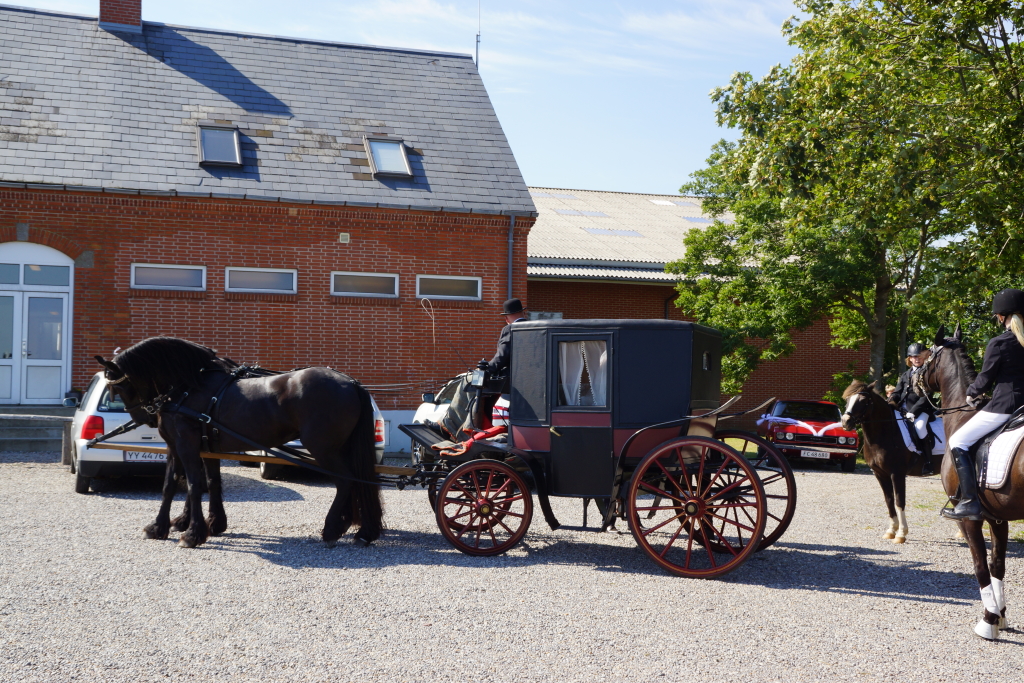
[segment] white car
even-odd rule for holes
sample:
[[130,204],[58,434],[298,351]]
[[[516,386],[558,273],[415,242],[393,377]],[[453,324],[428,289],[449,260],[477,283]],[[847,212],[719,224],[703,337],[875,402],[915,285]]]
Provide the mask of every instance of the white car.
[[[439,423],[444,417],[449,409],[463,378],[472,373],[463,373],[447,382],[437,394],[426,393],[422,395],[423,401],[414,414],[413,423],[423,423],[428,422]],[[492,425],[497,426],[502,425],[509,428],[509,401],[503,396],[496,401],[492,411]],[[413,463],[422,462],[423,446],[415,442],[412,447]]]
[[[75,444],[72,471],[76,476],[74,489],[79,493],[88,493],[92,478],[129,475],[164,476],[166,455],[130,450],[114,450],[85,448],[88,441],[129,421],[130,417],[119,398],[107,389],[102,370],[94,376],[77,409],[71,426]],[[164,447],[165,443],[154,427],[141,426],[122,435],[109,439],[106,443],[155,447]],[[374,413],[377,463],[382,463],[386,442],[383,416],[371,396]],[[286,466],[270,464],[270,468],[260,470],[264,478],[272,478]],[[301,441],[290,444],[301,449]]]

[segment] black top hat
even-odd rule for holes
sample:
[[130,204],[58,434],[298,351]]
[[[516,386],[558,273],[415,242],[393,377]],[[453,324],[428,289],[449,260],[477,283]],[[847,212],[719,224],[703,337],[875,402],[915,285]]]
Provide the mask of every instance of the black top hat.
[[521,302],[518,298],[513,298],[503,302],[503,311],[501,315],[512,315],[524,312],[525,310]]

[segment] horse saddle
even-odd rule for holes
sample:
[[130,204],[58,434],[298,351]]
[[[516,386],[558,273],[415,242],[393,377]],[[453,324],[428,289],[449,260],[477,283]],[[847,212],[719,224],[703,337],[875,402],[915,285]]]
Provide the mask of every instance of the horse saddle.
[[979,441],[975,457],[975,463],[979,486],[983,488],[998,489],[1005,485],[1015,455],[1024,437],[1024,412],[1019,412],[1014,414],[1008,422]]

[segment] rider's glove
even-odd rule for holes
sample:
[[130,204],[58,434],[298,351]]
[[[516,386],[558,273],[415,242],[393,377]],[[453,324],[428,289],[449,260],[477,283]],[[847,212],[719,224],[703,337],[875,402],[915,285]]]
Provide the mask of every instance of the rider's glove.
[[911,412],[907,412],[905,415],[905,417],[909,420],[914,420],[915,418],[914,414]]
[[976,408],[981,399],[976,396],[967,396],[966,401],[967,405],[972,408]]

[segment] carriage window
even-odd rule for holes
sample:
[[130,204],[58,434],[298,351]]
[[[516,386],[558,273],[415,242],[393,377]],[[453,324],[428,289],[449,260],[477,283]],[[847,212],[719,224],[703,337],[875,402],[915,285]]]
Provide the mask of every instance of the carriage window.
[[608,368],[606,342],[602,340],[559,342],[559,387],[558,406],[607,406],[607,372]]
[[297,271],[289,269],[267,269],[230,267],[226,269],[225,288],[228,291],[282,293],[291,294],[297,293],[296,282]]
[[350,272],[333,272],[332,277],[332,285],[331,294],[337,296],[351,296],[384,297],[394,298],[398,296],[398,276],[393,274],[360,273]]
[[142,289],[200,290],[205,290],[205,282],[206,270],[204,266],[190,266],[143,264],[131,264],[131,287]]

